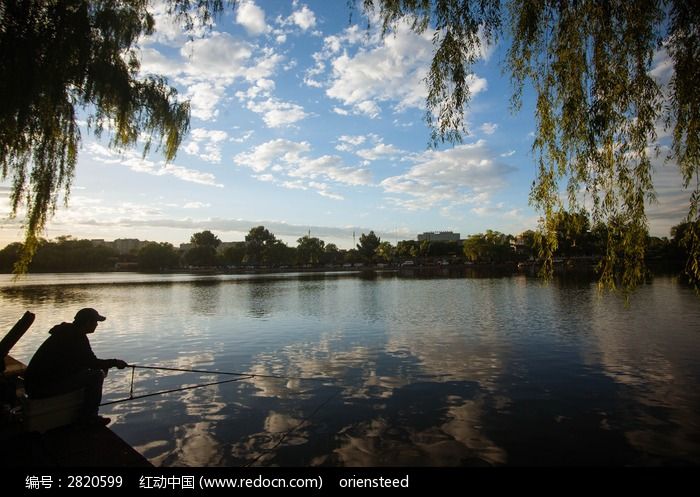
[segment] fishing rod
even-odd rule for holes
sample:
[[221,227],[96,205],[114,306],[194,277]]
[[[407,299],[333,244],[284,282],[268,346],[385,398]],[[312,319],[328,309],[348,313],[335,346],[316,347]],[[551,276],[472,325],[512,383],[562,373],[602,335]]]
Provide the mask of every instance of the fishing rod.
[[333,378],[323,377],[302,377],[294,376],[272,375],[257,374],[253,373],[231,372],[216,371],[195,369],[189,369],[165,367],[148,366],[127,364],[127,367],[133,368],[155,370],[198,373],[207,374],[229,375],[238,376],[247,376],[257,378],[287,379],[290,380],[317,381],[337,381]]
[[[292,380],[315,381],[330,381],[334,378],[300,377],[276,375],[266,375],[249,373],[203,370],[153,366],[147,366],[131,364],[125,366],[132,369],[131,376],[129,397],[122,399],[101,403],[100,406],[105,406],[160,395],[203,387],[223,384],[256,378],[264,378]],[[182,372],[235,376],[238,378],[188,386],[135,396],[133,393],[135,369],[140,369]]]
[[[251,377],[240,377],[242,378],[237,378],[202,384],[161,391],[135,396],[132,394],[127,398],[102,403],[98,406],[105,406],[149,397],[187,390],[209,386],[217,385],[249,379]],[[133,383],[133,381],[131,387],[133,393]]]

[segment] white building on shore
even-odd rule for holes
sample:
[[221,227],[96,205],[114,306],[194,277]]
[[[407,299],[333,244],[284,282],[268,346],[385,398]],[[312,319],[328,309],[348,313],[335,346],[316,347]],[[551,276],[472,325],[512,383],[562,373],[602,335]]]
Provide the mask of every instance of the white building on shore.
[[424,241],[460,241],[460,233],[456,233],[449,231],[436,231],[432,232],[425,232],[416,236],[419,242]]

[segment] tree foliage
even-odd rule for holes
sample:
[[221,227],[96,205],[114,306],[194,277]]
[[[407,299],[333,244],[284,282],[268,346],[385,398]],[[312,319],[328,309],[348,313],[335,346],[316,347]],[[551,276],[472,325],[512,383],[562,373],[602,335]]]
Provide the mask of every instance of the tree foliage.
[[336,265],[342,263],[342,253],[334,243],[325,244],[323,257],[322,258],[324,263]]
[[398,241],[396,249],[396,255],[401,259],[407,259],[415,257],[418,255],[418,242],[414,240],[405,240],[401,241]]
[[697,250],[700,243],[698,239],[700,232],[700,220],[693,222],[685,222],[675,226],[671,230],[672,243],[677,253],[685,255],[686,264],[684,270],[684,276],[697,286],[698,283],[695,277],[700,271],[699,262],[698,258],[693,256]]
[[584,212],[579,212],[571,213],[566,211],[562,211],[555,214],[554,226],[557,242],[557,248],[556,253],[565,256],[571,256],[584,255],[589,251],[590,239],[590,223],[588,215]]
[[361,258],[366,262],[372,262],[381,243],[381,239],[377,237],[373,230],[369,232],[371,233],[367,234],[363,233],[360,237],[360,242],[357,246],[358,253]]
[[269,260],[270,254],[273,248],[278,241],[275,236],[267,229],[263,226],[258,226],[251,229],[245,238],[246,248],[246,254],[243,262],[254,265],[261,264],[266,264]]
[[312,237],[309,235],[305,235],[297,240],[297,261],[301,264],[308,264],[317,265],[321,260],[324,253],[325,242],[316,237]]
[[219,258],[216,249],[210,245],[195,245],[184,253],[184,260],[187,265],[197,267],[213,267],[219,265]]
[[246,246],[245,242],[236,242],[224,249],[224,261],[228,264],[236,266],[240,266],[243,262],[246,252]]
[[187,264],[191,266],[203,267],[210,266],[216,266],[220,261],[217,252],[217,247],[221,244],[221,240],[209,230],[195,233],[190,237],[190,242],[193,246],[184,255],[184,259]]
[[296,248],[287,246],[287,244],[280,240],[276,240],[267,247],[266,246],[264,263],[274,265],[292,265],[296,262],[297,256]]
[[166,269],[170,269],[178,267],[180,258],[176,250],[172,244],[165,242],[161,243],[153,242],[149,242],[140,249],[137,255],[137,262],[141,271],[152,272],[157,272]]
[[194,246],[199,247],[211,247],[215,249],[221,244],[221,240],[209,230],[204,231],[195,233],[191,236],[190,241]]
[[[37,247],[35,256],[32,260],[28,270],[35,273],[48,272],[84,272],[113,270],[115,263],[118,259],[118,254],[114,249],[104,246],[97,245],[89,240],[78,240],[68,236],[62,236],[53,241],[41,239],[37,240]],[[23,247],[21,243],[12,243],[0,251],[0,272],[10,272],[22,257]]]
[[510,235],[506,235],[497,231],[487,230],[486,233],[481,233],[469,236],[463,243],[463,252],[468,261],[475,262],[501,263],[515,260],[514,253],[511,247],[510,242],[512,238]]
[[395,254],[395,250],[391,243],[387,241],[382,241],[384,242],[380,242],[376,250],[376,255],[378,259],[386,263],[391,262],[393,259]]

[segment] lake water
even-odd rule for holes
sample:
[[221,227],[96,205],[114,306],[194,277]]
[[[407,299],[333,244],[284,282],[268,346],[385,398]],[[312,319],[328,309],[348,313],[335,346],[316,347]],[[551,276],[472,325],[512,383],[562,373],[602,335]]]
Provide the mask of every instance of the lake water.
[[[238,380],[103,406],[100,412],[112,418],[111,428],[157,466],[310,466],[599,465],[698,465],[700,457],[700,298],[672,278],[658,277],[635,293],[627,308],[621,298],[599,295],[591,280],[557,280],[548,285],[522,275],[497,278],[415,278],[390,273],[371,275],[325,273],[254,276],[214,276],[111,274],[30,275],[15,284],[8,275],[0,276],[0,324],[6,332],[27,309],[38,315],[35,322],[11,353],[26,363],[54,324],[71,319],[78,308],[92,306],[108,317],[90,338],[98,358],[124,358],[129,364],[261,375],[253,378],[135,369],[133,396],[224,380]],[[104,402],[129,398],[131,370],[111,370],[105,384]]]

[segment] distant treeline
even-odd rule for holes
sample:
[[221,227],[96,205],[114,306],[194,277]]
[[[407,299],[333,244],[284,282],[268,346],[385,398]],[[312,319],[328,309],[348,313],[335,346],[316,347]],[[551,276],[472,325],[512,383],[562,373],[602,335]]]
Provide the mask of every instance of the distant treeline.
[[[490,230],[472,235],[462,241],[400,241],[394,246],[390,242],[381,240],[373,231],[361,235],[356,248],[346,250],[309,235],[299,238],[295,247],[289,246],[261,225],[250,230],[244,241],[223,244],[219,238],[208,230],[193,234],[190,240],[190,248],[181,251],[169,243],[145,242],[140,248],[125,254],[105,245],[88,240],[78,240],[71,237],[60,237],[53,241],[42,240],[29,268],[29,272],[85,272],[129,269],[151,272],[193,268],[282,267],[320,267],[362,264],[378,264],[397,265],[410,260],[417,264],[458,264],[467,262],[478,264],[499,264],[538,260],[538,234],[531,230],[515,236]],[[596,259],[604,256],[608,231],[604,225],[591,226],[585,214],[563,212],[557,218],[557,250],[554,257]],[[688,225],[683,223],[671,229],[671,238],[648,237],[646,256],[647,262],[681,266],[687,260],[685,237]],[[13,243],[0,250],[0,272],[11,272],[22,248],[21,243]]]
[[[41,240],[37,251],[30,265],[30,272],[88,272],[113,270],[119,259],[118,252],[110,248],[93,244],[91,240],[77,240],[70,237],[60,237],[55,241]],[[22,248],[22,243],[13,243],[0,250],[0,272],[12,272],[15,263],[19,258]]]

